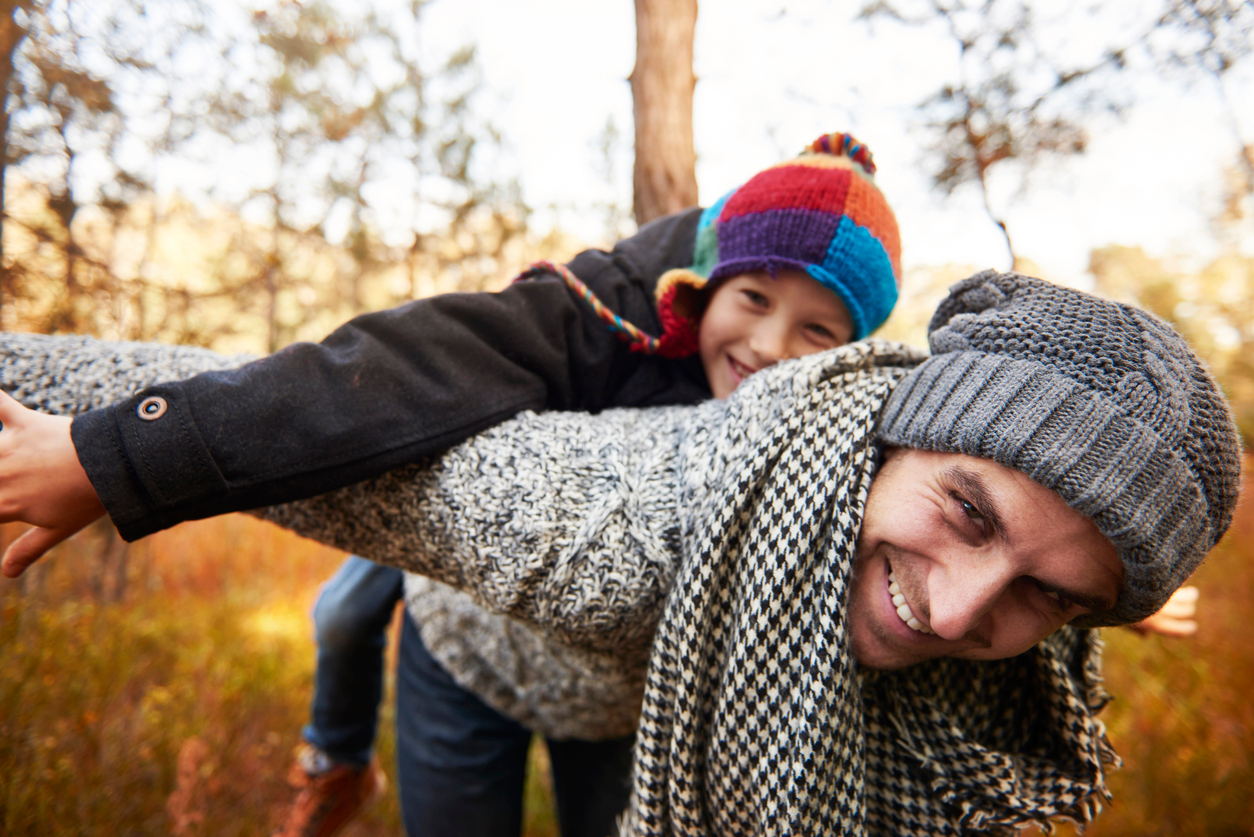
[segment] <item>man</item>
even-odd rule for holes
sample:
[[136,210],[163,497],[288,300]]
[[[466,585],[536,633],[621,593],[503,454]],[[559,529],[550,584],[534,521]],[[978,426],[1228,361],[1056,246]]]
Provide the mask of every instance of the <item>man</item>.
[[1089,820],[1105,798],[1104,766],[1114,759],[1095,714],[1103,702],[1093,626],[1132,623],[1159,608],[1227,529],[1236,500],[1240,449],[1227,405],[1198,360],[1170,328],[1143,312],[1015,274],[989,272],[957,284],[932,321],[929,360],[889,343],[861,343],[754,374],[728,401],[650,411],[525,415],[453,449],[434,462],[265,514],[298,531],[467,589],[490,607],[538,628],[604,668],[646,674],[632,798],[624,829],[629,834],[919,834],[998,833],[1055,817]]

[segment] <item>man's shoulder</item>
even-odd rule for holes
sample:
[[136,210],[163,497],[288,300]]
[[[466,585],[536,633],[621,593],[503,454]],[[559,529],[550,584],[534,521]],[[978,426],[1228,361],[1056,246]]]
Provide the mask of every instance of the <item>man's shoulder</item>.
[[829,353],[828,364],[835,370],[851,370],[895,369],[907,372],[925,361],[930,356],[925,350],[901,342],[877,338],[869,338],[837,348]]
[[749,377],[718,407],[708,408],[717,411],[718,425],[745,450],[755,449],[764,439],[782,434],[812,437],[830,433],[855,443],[871,434],[882,406],[902,379],[926,357],[923,353],[907,345],[879,340],[865,340],[831,350],[782,362]]
[[848,344],[844,346],[785,362],[752,376],[742,387],[752,383],[768,388],[789,390],[796,395],[812,390],[825,382],[840,379],[841,384],[857,386],[873,380],[881,380],[894,384],[928,358],[927,352],[903,343],[872,338]]

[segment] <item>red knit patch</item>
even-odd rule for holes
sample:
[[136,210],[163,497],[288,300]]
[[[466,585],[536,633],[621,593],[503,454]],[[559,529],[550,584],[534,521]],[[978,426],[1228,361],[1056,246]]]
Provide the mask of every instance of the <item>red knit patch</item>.
[[[673,284],[660,295],[658,302],[658,315],[663,327],[656,354],[669,359],[681,359],[695,354],[699,351],[698,332],[698,324],[674,311],[673,302],[679,288],[679,284]],[[642,347],[632,345],[632,351],[643,351]]]
[[849,169],[798,165],[786,165],[763,171],[735,192],[724,207],[719,217],[720,222],[742,215],[778,209],[805,209],[821,211],[838,215],[843,214],[851,178],[856,177]]

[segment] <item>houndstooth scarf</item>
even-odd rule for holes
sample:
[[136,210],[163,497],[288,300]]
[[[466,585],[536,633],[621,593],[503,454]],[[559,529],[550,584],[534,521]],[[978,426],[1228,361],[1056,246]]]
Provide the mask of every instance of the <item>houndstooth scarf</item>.
[[942,660],[894,672],[859,671],[848,653],[844,607],[865,503],[879,455],[873,440],[875,418],[888,393],[919,358],[904,347],[868,341],[753,375],[728,402],[644,411],[612,411],[596,416],[526,414],[453,449],[442,458],[319,498],[267,511],[267,517],[332,544],[469,589],[490,608],[530,622],[602,665],[629,670],[649,662],[631,802],[623,833],[639,835],[772,834],[999,834],[1058,816],[1087,821],[1105,797],[1103,766],[1114,759],[1095,714],[1102,704],[1096,634],[1063,629],[1019,658],[989,663]]
[[[804,361],[792,371],[794,393],[769,395],[749,387],[732,399],[716,449],[728,469],[704,497],[686,497],[701,510],[685,535],[693,544],[655,637],[637,749],[636,790],[624,832],[639,835],[769,834],[808,835],[1003,833],[1059,815],[1087,822],[1105,795],[1102,764],[1114,759],[1094,714],[1103,704],[1095,637],[1063,630],[1023,657],[991,664],[945,660],[896,672],[858,671],[849,653],[845,606],[863,510],[879,456],[872,437],[880,405],[916,358],[897,347],[873,343],[850,347],[834,357]],[[764,403],[780,407],[763,416]]]

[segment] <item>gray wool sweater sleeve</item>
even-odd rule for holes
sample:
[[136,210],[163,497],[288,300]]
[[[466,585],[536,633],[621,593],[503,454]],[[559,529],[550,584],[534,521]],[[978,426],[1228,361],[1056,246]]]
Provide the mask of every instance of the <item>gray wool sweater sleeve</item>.
[[437,459],[314,498],[267,509],[261,516],[315,539],[468,591],[489,610],[538,625],[562,643],[643,663],[683,553],[686,429],[696,413],[719,408],[714,402],[709,406],[606,411],[595,416],[575,413],[524,413],[453,448]]

